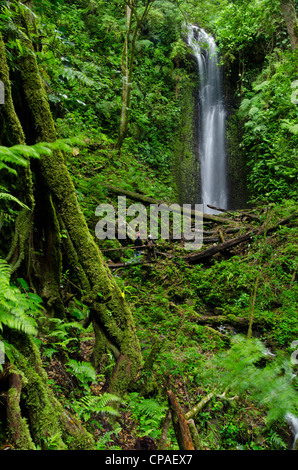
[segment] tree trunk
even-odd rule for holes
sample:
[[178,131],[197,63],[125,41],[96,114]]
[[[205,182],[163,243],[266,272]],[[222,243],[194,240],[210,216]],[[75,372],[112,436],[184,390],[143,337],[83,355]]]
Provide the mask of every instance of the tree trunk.
[[[122,104],[118,139],[116,145],[116,149],[120,150],[127,134],[129,119],[129,112],[132,83],[133,65],[135,53],[135,47],[137,35],[141,26],[147,15],[154,1],[155,0],[146,0],[146,4],[143,10],[141,17],[139,17],[136,9],[135,0],[124,0],[126,4],[126,30],[125,39],[122,56],[122,72],[123,76],[122,95]],[[133,20],[133,16],[136,21],[134,27],[132,26]],[[130,38],[132,32],[132,38]]]
[[25,419],[22,415],[20,404],[22,385],[22,376],[17,371],[9,370],[9,389],[7,393],[7,413],[8,433],[10,442],[14,449],[19,450],[36,450],[36,447],[32,440],[28,426],[28,425]]
[[[50,304],[53,314],[61,315],[61,300],[59,280],[59,274],[61,270],[61,248],[59,240],[59,219],[63,222],[72,247],[85,274],[84,288],[84,301],[89,305],[95,333],[100,336],[98,343],[99,350],[94,352],[97,358],[105,348],[111,349],[112,353],[119,352],[116,366],[110,382],[110,389],[119,393],[127,388],[134,380],[141,366],[141,355],[131,311],[122,296],[120,290],[108,269],[98,248],[88,229],[86,222],[78,203],[76,193],[63,156],[58,150],[51,155],[42,155],[36,172],[40,172],[38,195],[42,195],[43,201],[47,201],[44,228],[46,241],[44,247],[45,251],[43,261],[47,267],[47,273],[41,267],[37,268],[44,272],[43,285],[43,294]],[[41,141],[52,142],[56,140],[56,132],[45,90],[41,81],[35,56],[31,43],[24,39],[24,53],[18,64],[28,109],[33,119],[36,136],[36,140]],[[72,265],[75,260],[70,260],[68,265]],[[106,303],[102,303],[101,298],[107,299]]]
[[195,450],[192,440],[188,424],[185,417],[182,409],[176,397],[173,392],[169,390],[168,393],[167,391],[170,406],[172,413],[172,419],[176,437],[180,450]]
[[289,36],[292,49],[293,50],[297,49],[298,43],[298,27],[297,20],[294,3],[290,0],[281,0],[281,7],[284,18]]
[[[65,410],[56,398],[47,384],[48,377],[42,367],[39,350],[30,338],[23,334],[13,332],[10,341],[10,355],[14,363],[10,367],[11,371],[9,375],[9,389],[7,393],[7,422],[14,448],[23,450],[34,449],[38,445],[41,449],[90,450],[94,449],[95,445],[92,435],[87,432],[76,419]],[[22,408],[19,404],[22,398]],[[26,421],[24,418],[22,414],[26,414]]]
[[133,40],[131,44],[131,52],[129,58],[129,47],[130,37],[132,25],[132,16],[131,7],[128,5],[126,5],[126,32],[124,45],[122,55],[122,78],[123,82],[122,87],[122,104],[121,111],[119,132],[118,139],[116,145],[116,149],[120,150],[127,133],[128,127],[129,111],[131,90],[132,70],[136,36],[137,32],[137,24],[133,33]]

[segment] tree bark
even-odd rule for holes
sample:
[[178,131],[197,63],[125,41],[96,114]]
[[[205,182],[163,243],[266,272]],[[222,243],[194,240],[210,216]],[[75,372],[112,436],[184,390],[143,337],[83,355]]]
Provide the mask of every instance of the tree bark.
[[172,414],[170,409],[168,409],[166,416],[163,422],[162,428],[162,432],[157,446],[158,448],[158,450],[166,450],[167,444],[168,434],[172,418]]
[[[132,83],[133,67],[135,52],[135,46],[138,32],[146,17],[154,1],[155,0],[147,0],[141,16],[138,15],[135,0],[124,0],[126,7],[126,31],[124,45],[122,55],[122,72],[123,76],[122,95],[122,104],[118,139],[116,145],[116,149],[120,150],[127,134],[129,118],[129,112]],[[135,24],[133,27],[133,17],[135,20]],[[132,34],[132,39],[129,38]]]
[[[153,198],[140,193],[138,193],[127,190],[107,184],[102,185],[110,191],[114,193],[120,195],[120,194],[126,196],[130,199],[141,202],[145,205],[156,204],[158,205],[164,203],[163,201],[159,201]],[[203,214],[199,213],[194,210],[188,211],[185,207],[185,213],[190,215],[194,217],[197,215],[202,215],[204,220],[214,222],[223,223],[221,224],[230,223],[235,223],[234,219],[231,219],[210,214]],[[168,205],[172,205],[171,201]]]
[[232,239],[220,244],[211,247],[201,252],[186,256],[185,260],[191,264],[200,262],[204,261],[208,259],[214,255],[241,243],[249,241],[253,235],[253,231],[243,235],[239,237]]
[[297,49],[298,43],[298,27],[297,20],[294,3],[290,0],[281,0],[281,8],[284,18],[289,36],[292,49],[293,50]]
[[[39,350],[30,338],[23,334],[13,332],[10,341],[10,352],[13,362],[12,371],[10,375],[10,387],[8,393],[7,416],[10,433],[15,448],[23,450],[32,449],[38,445],[41,449],[55,448],[62,450],[92,450],[95,446],[94,439],[70,413],[65,410],[56,398],[47,383],[48,378],[42,366]],[[22,410],[19,404],[22,398]],[[25,409],[26,421],[23,416]]]
[[[46,286],[48,299],[55,298],[60,305],[59,279],[54,277],[57,268],[60,273],[60,260],[58,239],[60,235],[57,221],[61,219],[71,240],[71,245],[84,272],[90,286],[85,282],[83,287],[88,289],[83,300],[89,305],[95,333],[100,336],[98,343],[99,347],[96,357],[112,344],[112,352],[119,350],[121,359],[117,363],[110,384],[110,390],[118,392],[124,391],[135,378],[141,366],[141,355],[132,314],[116,283],[108,269],[98,248],[88,229],[84,216],[79,206],[74,186],[68,171],[63,154],[58,150],[49,155],[41,156],[40,162],[41,188],[45,197],[49,201],[51,212],[47,212],[52,220],[48,233],[48,242],[46,246],[45,260],[54,255],[51,261],[53,269],[49,268],[52,275],[46,279]],[[40,77],[35,55],[29,40],[25,40],[24,54],[18,63],[27,105],[33,118],[37,141],[52,142],[56,140],[56,132],[45,90]],[[101,303],[101,298],[110,299],[105,304]],[[50,252],[52,243],[56,250]],[[53,307],[56,311],[57,303]]]
[[22,415],[20,404],[22,387],[22,380],[21,375],[16,371],[11,370],[9,373],[9,389],[7,393],[7,415],[8,431],[10,442],[13,448],[17,450],[36,450],[36,447],[32,440],[27,422]]
[[271,227],[267,228],[265,226],[259,229],[252,230],[240,236],[219,244],[211,247],[198,253],[186,256],[185,260],[191,264],[194,263],[202,262],[210,258],[214,255],[223,251],[231,248],[244,242],[248,242],[250,240],[255,236],[268,235],[278,230],[280,226],[286,225],[294,219],[298,217],[298,213],[295,213],[281,220],[276,224]]
[[180,450],[195,450],[192,440],[188,424],[185,417],[182,409],[176,397],[170,389],[167,393],[172,414],[172,419],[176,437]]

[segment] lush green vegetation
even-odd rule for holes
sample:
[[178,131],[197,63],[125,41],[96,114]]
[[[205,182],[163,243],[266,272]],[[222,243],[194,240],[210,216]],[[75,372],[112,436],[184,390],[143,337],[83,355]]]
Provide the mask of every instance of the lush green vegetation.
[[[146,435],[161,443],[169,407],[167,391],[173,390],[186,414],[206,398],[206,402],[194,417],[201,449],[285,450],[291,435],[284,415],[297,412],[297,379],[292,343],[298,339],[298,239],[297,216],[298,48],[293,49],[280,3],[269,0],[127,1],[82,0],[78,1],[36,0],[29,6],[17,1],[1,1],[0,25],[11,86],[5,105],[0,105],[0,346],[4,346],[7,361],[0,368],[0,446],[22,449],[133,449],[136,439]],[[229,136],[233,157],[245,162],[250,203],[254,208],[251,228],[258,228],[250,241],[199,264],[188,264],[181,244],[160,239],[158,263],[108,270],[106,263],[120,263],[133,257],[133,250],[109,252],[103,250],[121,247],[120,242],[95,238],[96,208],[102,202],[117,206],[117,194],[109,190],[109,185],[168,202],[177,201],[176,150],[185,104],[197,82],[194,64],[184,38],[184,22],[197,23],[215,36],[222,57],[231,105],[229,119],[235,124]],[[77,236],[75,229],[80,217],[68,222],[60,198],[68,184],[66,177],[55,192],[55,178],[67,171],[75,189],[75,197],[95,244],[104,254],[88,263],[86,252],[80,253],[80,240],[89,240],[82,230]],[[123,97],[123,65],[134,53],[127,133],[120,150],[117,146]],[[51,133],[46,104],[39,113],[46,128],[33,118],[37,108],[26,72],[34,57],[45,93],[37,94],[37,101],[49,103],[49,112],[55,124],[55,137]],[[135,344],[136,376],[120,390],[109,386],[115,379],[115,364],[132,349]],[[170,426],[165,442],[166,449],[179,449],[174,427]],[[122,318],[128,319],[126,331],[135,331],[136,343],[123,342]],[[132,7],[132,34],[127,36],[127,5]],[[8,85],[4,60],[0,67],[0,79]],[[218,226],[208,221],[203,228],[218,233]],[[57,170],[51,179],[48,162],[55,162]],[[146,16],[138,25],[137,21],[150,3]],[[277,227],[267,235],[261,227]],[[102,315],[102,323],[96,323],[95,315]],[[107,329],[108,345],[103,341]],[[138,32],[133,42],[133,27]]]

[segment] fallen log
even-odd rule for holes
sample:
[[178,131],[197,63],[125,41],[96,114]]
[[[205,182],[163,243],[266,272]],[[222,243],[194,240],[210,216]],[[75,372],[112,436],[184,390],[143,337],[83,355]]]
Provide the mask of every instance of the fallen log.
[[[256,215],[246,211],[241,210],[235,211],[235,215],[241,218],[241,220],[245,217],[247,217],[253,220],[260,222],[260,217],[256,216]],[[208,207],[219,212],[228,213],[228,214],[232,212],[232,211],[214,206],[212,205],[207,205],[207,207]]]
[[140,262],[128,263],[120,263],[112,264],[114,263],[108,264],[106,265],[111,269],[126,268],[139,265],[148,266],[149,266],[157,261],[154,260],[149,262],[146,260],[145,262],[139,261]]
[[[222,325],[231,327],[237,331],[245,331],[249,324],[249,318],[239,317],[232,315],[201,315],[195,319],[197,324],[204,325],[212,325],[215,333],[216,328]],[[263,318],[254,322],[254,328],[257,329],[272,327],[272,323],[268,322]],[[220,331],[217,333],[221,333]]]
[[176,437],[180,450],[195,450],[192,440],[188,424],[181,407],[177,399],[177,398],[170,389],[167,393],[169,401],[170,408],[172,412],[172,420]]
[[[133,245],[129,246],[125,246],[118,248],[101,249],[99,250],[103,253],[115,251],[129,250],[127,249],[133,250],[137,250],[135,249],[141,250],[145,250],[153,247],[150,247],[146,245],[136,247]],[[156,245],[154,245],[154,248],[158,246]]]
[[211,401],[214,396],[214,395],[213,391],[202,398],[203,399],[188,412],[185,415],[186,420],[188,420],[194,418],[203,408],[209,401]]
[[171,411],[172,410],[168,409],[167,413],[162,425],[162,431],[161,436],[158,443],[157,448],[158,446],[158,450],[166,450],[167,444],[168,434],[172,417]]
[[229,324],[235,326],[244,326],[248,325],[249,320],[245,318],[241,317],[221,315],[201,315],[196,318],[196,323],[203,325],[207,324],[216,325],[225,324]]
[[234,238],[219,244],[211,247],[198,253],[188,255],[184,258],[187,262],[191,264],[200,262],[206,260],[214,255],[232,247],[244,242],[250,241],[254,234],[254,230],[247,233],[236,238]]
[[192,439],[196,450],[203,450],[203,446],[200,439],[195,423],[193,419],[192,419],[187,420],[187,421]]
[[[127,190],[107,184],[101,183],[106,188],[111,192],[118,195],[124,195],[133,200],[141,202],[146,205],[147,204],[164,204],[168,206],[173,204],[171,202],[167,203],[166,202],[157,200],[153,198],[140,193],[138,193]],[[198,216],[203,216],[203,220],[215,222],[224,224],[229,223],[234,223],[235,220],[224,217],[208,214],[203,213],[193,210],[187,210],[187,208],[183,208],[184,214],[189,214],[193,217]],[[170,209],[174,212],[179,212],[172,209]]]
[[282,226],[286,225],[298,216],[298,213],[295,213],[281,220],[271,227],[267,228],[265,225],[260,229],[251,230],[248,232],[240,236],[214,246],[200,252],[188,255],[183,259],[191,264],[200,262],[205,260],[211,257],[216,254],[240,244],[241,243],[250,241],[255,236],[261,236],[263,235],[268,236],[276,231]]

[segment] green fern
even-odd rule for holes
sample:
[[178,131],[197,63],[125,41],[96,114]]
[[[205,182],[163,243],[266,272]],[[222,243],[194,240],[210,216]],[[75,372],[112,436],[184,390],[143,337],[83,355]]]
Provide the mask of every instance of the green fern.
[[64,67],[62,71],[62,76],[73,82],[75,82],[80,81],[83,85],[90,86],[94,85],[94,80],[91,79],[86,75],[82,72],[69,67]]
[[128,407],[132,412],[133,416],[138,420],[139,424],[139,431],[141,435],[144,434],[149,435],[155,439],[159,438],[161,431],[161,427],[160,425],[162,420],[165,416],[168,408],[165,403],[161,403],[153,398],[146,399],[140,396],[137,392],[133,392],[128,395]]
[[94,382],[96,379],[96,373],[94,369],[90,363],[83,361],[77,361],[73,359],[70,359],[66,365],[69,371],[73,373],[82,384],[85,385],[89,382]]
[[9,193],[0,193],[0,199],[14,202],[21,206],[23,208],[30,210],[30,208],[19,200],[19,199]]
[[119,411],[111,405],[116,405],[123,404],[122,398],[107,392],[100,396],[89,395],[82,398],[74,403],[73,406],[80,419],[82,419],[86,422],[93,416],[101,415],[106,416],[112,417],[116,417],[120,416]]
[[42,309],[41,300],[39,297],[33,294],[21,292],[16,286],[11,285],[10,280],[10,267],[5,261],[0,258],[0,331],[2,331],[4,326],[24,332],[28,334],[35,335],[37,334],[36,322],[33,316],[39,313]]

